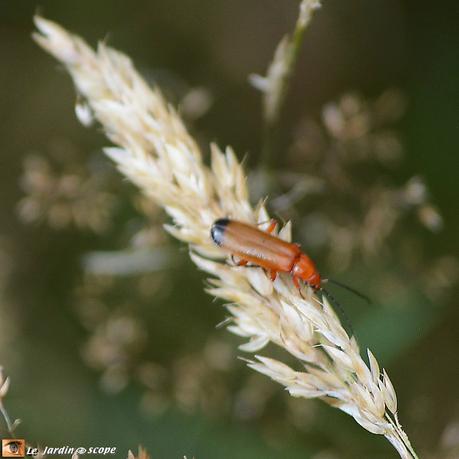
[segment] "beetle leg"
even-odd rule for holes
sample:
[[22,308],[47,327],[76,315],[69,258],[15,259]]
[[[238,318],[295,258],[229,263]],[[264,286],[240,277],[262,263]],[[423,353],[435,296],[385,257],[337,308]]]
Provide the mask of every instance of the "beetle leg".
[[233,256],[235,255],[231,255],[230,257],[232,262],[235,266],[246,266],[248,263],[248,261],[243,259],[235,260],[237,259]]
[[295,287],[297,288],[300,295],[303,299],[305,298],[302,292],[301,286],[300,283],[300,278],[293,276],[292,280]]
[[270,277],[273,282],[276,280],[278,273],[278,272],[274,270],[270,270]]
[[264,224],[269,222],[270,224],[266,230],[263,231],[269,234],[271,234],[277,225],[279,223],[273,217],[272,219],[258,223],[257,226],[259,226],[264,225]]
[[270,224],[266,230],[267,233],[270,234],[273,232],[277,225],[277,221],[275,219],[271,219]]
[[294,278],[292,278],[294,286],[299,290],[300,290],[300,287],[299,278],[295,276],[292,277]]

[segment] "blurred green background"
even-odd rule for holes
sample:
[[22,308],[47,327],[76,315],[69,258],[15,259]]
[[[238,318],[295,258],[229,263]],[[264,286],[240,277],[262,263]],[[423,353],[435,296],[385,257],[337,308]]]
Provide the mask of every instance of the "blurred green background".
[[[0,0],[0,43],[2,62],[0,77],[1,212],[0,243],[0,363],[13,381],[6,403],[11,416],[24,420],[17,432],[31,443],[53,446],[117,445],[120,457],[142,443],[154,458],[312,458],[316,459],[397,457],[385,440],[365,432],[350,417],[314,401],[290,400],[280,387],[248,370],[237,357],[239,340],[215,325],[226,317],[223,308],[203,292],[204,276],[192,266],[182,245],[157,235],[153,246],[165,251],[161,264],[138,275],[99,277],[85,271],[83,261],[89,252],[123,251],[142,230],[165,220],[157,210],[143,212],[133,188],[117,175],[100,150],[107,142],[99,128],[84,129],[74,115],[75,94],[68,75],[31,40],[33,14],[38,11],[87,39],[93,46],[100,38],[128,54],[149,81],[158,83],[174,103],[182,102],[191,91],[206,106],[202,113],[189,116],[190,129],[204,147],[211,141],[232,145],[240,158],[247,154],[247,166],[255,170],[260,160],[262,124],[260,94],[248,84],[249,73],[264,73],[281,36],[292,29],[297,13],[297,1],[156,0],[79,2]],[[459,223],[457,182],[459,35],[456,1],[441,3],[393,0],[325,0],[307,32],[282,121],[283,129],[277,168],[317,174],[290,151],[300,119],[319,119],[322,106],[349,91],[358,91],[363,99],[374,100],[388,88],[398,88],[407,104],[405,113],[393,126],[403,145],[404,159],[383,174],[397,188],[416,175],[422,176],[445,225],[434,234],[411,218],[404,219],[384,247],[369,257],[354,256],[345,270],[333,264],[320,244],[311,251],[325,271],[373,296],[375,305],[360,304],[345,292],[339,292],[363,349],[368,345],[389,373],[398,393],[401,421],[421,457],[459,457],[459,365],[457,264]],[[56,163],[56,175],[63,173],[105,177],[94,189],[107,190],[110,223],[101,228],[45,220],[26,223],[17,205],[32,192],[25,177],[40,167],[30,157]],[[308,196],[297,205],[293,215],[306,217],[313,207],[333,219],[333,206]],[[117,344],[116,319],[133,331],[124,346]],[[308,239],[296,223],[294,237],[307,246]],[[437,274],[442,288],[424,291],[425,282],[435,284]],[[442,260],[440,274],[428,270]],[[354,173],[363,178],[366,169]]]

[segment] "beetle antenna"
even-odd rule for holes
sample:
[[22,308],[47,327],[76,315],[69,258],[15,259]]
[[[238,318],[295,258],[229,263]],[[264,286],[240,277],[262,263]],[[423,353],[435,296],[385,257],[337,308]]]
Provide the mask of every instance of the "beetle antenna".
[[334,307],[338,310],[342,317],[346,327],[348,328],[351,338],[354,334],[354,331],[350,320],[344,309],[341,305],[331,293],[327,290],[322,287],[320,290],[324,296],[326,296],[330,301]]
[[328,279],[328,282],[332,283],[336,285],[349,291],[355,295],[359,297],[365,301],[369,304],[373,303],[371,299],[367,296],[355,289],[349,286],[338,281],[332,279]]

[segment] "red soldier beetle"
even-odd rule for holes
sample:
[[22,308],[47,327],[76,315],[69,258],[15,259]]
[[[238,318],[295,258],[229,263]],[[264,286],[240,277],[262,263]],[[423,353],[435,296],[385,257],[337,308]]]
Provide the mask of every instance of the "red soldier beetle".
[[215,221],[211,229],[211,237],[216,244],[240,259],[238,265],[245,265],[249,263],[262,267],[270,273],[271,279],[275,280],[279,272],[290,273],[294,284],[299,290],[300,286],[300,280],[305,282],[315,291],[321,290],[323,281],[313,261],[303,252],[298,244],[287,242],[271,234],[278,223],[273,219],[268,229],[264,231],[245,223],[224,218]]
[[323,288],[324,282],[331,282],[346,289],[370,303],[370,299],[361,293],[346,285],[331,279],[324,280],[321,276],[314,263],[301,249],[298,244],[287,242],[271,234],[277,225],[276,221],[272,220],[267,230],[263,231],[249,224],[226,218],[215,220],[210,231],[212,239],[218,246],[240,259],[237,265],[244,266],[250,263],[261,267],[268,271],[272,280],[275,280],[279,272],[290,273],[294,284],[300,291],[300,281],[305,281],[315,292],[322,291],[341,309],[339,304],[330,293]]

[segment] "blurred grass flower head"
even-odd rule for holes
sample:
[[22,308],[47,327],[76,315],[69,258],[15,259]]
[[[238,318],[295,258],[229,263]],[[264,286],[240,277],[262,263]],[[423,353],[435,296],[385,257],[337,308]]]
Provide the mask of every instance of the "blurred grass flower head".
[[[20,217],[24,222],[33,223],[44,221],[52,228],[60,229],[72,226],[93,231],[99,233],[106,231],[110,224],[116,197],[107,190],[108,186],[107,175],[100,171],[96,174],[88,174],[81,164],[71,158],[76,155],[72,147],[65,142],[58,142],[51,150],[51,157],[37,154],[29,154],[24,161],[24,170],[21,180],[21,186],[26,195],[18,204],[18,212]],[[60,150],[56,155],[56,148]],[[50,161],[54,155],[54,162]]]

